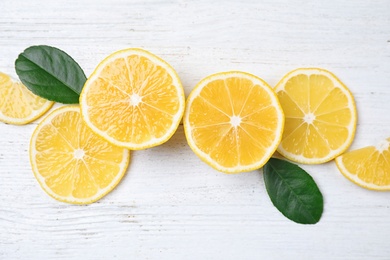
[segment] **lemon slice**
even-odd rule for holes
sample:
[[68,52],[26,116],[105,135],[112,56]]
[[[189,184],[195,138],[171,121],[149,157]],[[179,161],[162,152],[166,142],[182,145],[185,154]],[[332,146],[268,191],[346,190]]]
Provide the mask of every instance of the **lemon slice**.
[[302,68],[293,71],[284,76],[275,88],[276,92],[285,114],[285,127],[282,140],[277,150],[285,157],[293,161],[308,164],[317,164],[326,162],[331,160],[345,151],[350,145],[353,140],[356,128],[357,114],[354,99],[351,93],[343,83],[330,72],[322,69],[314,68]]
[[54,103],[35,95],[26,88],[21,82],[13,81],[9,76],[5,74],[0,72],[0,121],[11,124],[20,125],[26,124],[31,122],[38,118],[48,111]]
[[338,168],[345,177],[358,185],[365,188],[375,190],[390,190],[390,138],[388,138],[381,142],[376,146],[370,146],[348,152],[343,154],[335,159]]
[[248,73],[231,71],[215,74],[207,77],[199,82],[188,97],[185,115],[183,120],[185,132],[188,143],[194,152],[204,161],[219,171],[230,173],[249,171],[262,167],[274,153],[281,139],[284,121],[283,111],[273,90],[261,79]]
[[181,120],[184,111],[185,103],[184,91],[176,73],[170,65],[158,57],[142,49],[131,48],[119,51],[110,55],[100,63],[85,84],[80,97],[81,111],[86,124],[96,133],[115,145],[135,150],[156,146],[165,142],[174,134]]
[[129,150],[114,146],[102,138],[91,131],[82,120],[80,112],[79,106],[64,106],[55,110],[42,120],[35,130],[31,138],[30,147],[30,160],[34,174],[39,183],[45,192],[54,198],[60,201],[75,204],[87,204],[98,200],[113,190],[125,174],[129,161]]

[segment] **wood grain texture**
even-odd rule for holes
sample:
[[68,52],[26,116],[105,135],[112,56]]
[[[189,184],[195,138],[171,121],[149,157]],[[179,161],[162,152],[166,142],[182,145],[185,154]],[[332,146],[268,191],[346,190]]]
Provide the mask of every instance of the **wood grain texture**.
[[[265,191],[261,171],[232,175],[216,172],[202,162],[192,152],[186,143],[182,125],[169,142],[156,148],[133,152],[130,167],[121,184],[110,194],[95,204],[84,206],[67,205],[53,200],[41,190],[30,169],[28,158],[28,143],[38,121],[23,127],[0,124],[0,259],[277,259],[390,259],[390,248],[388,238],[390,234],[390,193],[368,191],[353,185],[341,175],[333,162],[317,166],[301,166],[315,178],[324,196],[325,208],[321,221],[316,225],[298,225],[284,218],[272,205]],[[334,0],[310,2],[297,0],[233,1],[154,1],[96,0],[80,1],[72,0],[50,1],[0,0],[0,71],[16,76],[14,69],[14,62],[18,54],[30,45],[43,44],[52,45],[64,50],[77,60],[88,76],[100,60],[112,52],[127,47],[142,47],[162,57],[176,69],[183,83],[187,95],[199,80],[212,73],[229,70],[243,70],[259,76],[274,86],[286,72],[299,67],[323,67],[335,73],[352,91],[356,99],[359,118],[357,133],[351,149],[375,143],[390,135],[390,0],[368,1],[338,1]]]

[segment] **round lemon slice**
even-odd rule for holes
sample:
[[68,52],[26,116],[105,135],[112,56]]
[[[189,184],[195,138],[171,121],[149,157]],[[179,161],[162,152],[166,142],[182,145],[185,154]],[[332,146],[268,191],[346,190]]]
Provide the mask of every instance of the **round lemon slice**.
[[115,145],[135,150],[156,146],[165,142],[174,134],[181,120],[184,111],[185,103],[184,90],[176,73],[170,65],[158,57],[142,49],[131,48],[119,51],[110,55],[100,63],[85,84],[80,97],[81,111],[86,124],[96,133]]
[[215,74],[207,77],[199,82],[188,97],[186,110],[183,121],[186,137],[189,145],[195,153],[204,161],[217,170],[228,173],[235,173],[249,171],[262,167],[274,153],[282,137],[284,118],[282,109],[274,92],[267,83],[255,76],[244,72],[232,71]]
[[377,190],[386,191],[390,190],[390,137],[375,146],[368,146],[345,153],[335,159],[338,168],[345,177],[361,187],[373,190]]
[[41,116],[49,110],[52,106],[53,102],[47,100],[35,95],[29,90],[20,82],[12,80],[10,76],[0,72],[0,121],[11,124],[20,125],[26,124],[31,122],[35,120]]
[[345,151],[349,147],[353,140],[355,133],[357,117],[356,108],[353,96],[346,86],[335,76],[328,71],[316,68],[302,68],[293,71],[284,76],[275,88],[276,92],[285,114],[285,127],[282,140],[277,150],[285,157],[296,162],[308,164],[320,164],[331,160]]
[[129,163],[129,151],[111,144],[90,130],[82,120],[79,106],[64,106],[55,110],[42,120],[35,130],[31,138],[30,147],[30,160],[34,174],[39,183],[45,192],[54,198],[60,201],[75,204],[86,204],[94,202],[98,200],[113,190],[120,181],[124,175]]

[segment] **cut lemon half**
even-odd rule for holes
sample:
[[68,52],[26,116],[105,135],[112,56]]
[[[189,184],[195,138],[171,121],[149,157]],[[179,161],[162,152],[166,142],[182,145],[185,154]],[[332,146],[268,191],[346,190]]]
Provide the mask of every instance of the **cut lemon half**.
[[357,119],[356,110],[354,99],[351,93],[343,83],[334,75],[328,71],[316,68],[302,68],[293,71],[284,76],[275,88],[278,97],[283,109],[285,116],[285,127],[282,140],[277,150],[285,157],[296,162],[308,164],[317,164],[326,162],[331,160],[345,151],[350,145],[354,137]]
[[184,111],[185,103],[184,91],[179,78],[173,68],[167,63],[158,57],[142,49],[131,48],[119,51],[110,55],[100,63],[85,84],[80,97],[81,111],[86,124],[96,133],[115,145],[135,150],[156,146],[165,142],[174,134],[181,120]]
[[114,189],[124,175],[129,162],[129,151],[125,149],[113,145],[91,131],[82,120],[80,112],[79,106],[64,106],[55,110],[42,120],[35,130],[31,138],[30,147],[30,160],[34,174],[44,191],[54,198],[60,201],[75,204],[87,204],[96,201],[104,196]]
[[385,191],[386,190],[390,190],[390,138],[389,138],[381,142],[376,146],[370,146],[348,152],[343,154],[335,159],[338,168],[343,175],[348,179],[360,186],[368,189]]
[[228,173],[233,173],[249,171],[262,167],[274,153],[281,139],[284,121],[283,111],[273,90],[261,79],[248,73],[232,71],[215,74],[207,77],[199,82],[190,94],[187,101],[186,110],[183,121],[186,137],[189,145],[195,153],[204,161],[217,170]]
[[0,121],[11,124],[20,125],[29,123],[33,121],[41,116],[50,109],[53,104],[53,102],[47,100],[35,95],[29,90],[20,82],[12,80],[10,76],[0,72]]

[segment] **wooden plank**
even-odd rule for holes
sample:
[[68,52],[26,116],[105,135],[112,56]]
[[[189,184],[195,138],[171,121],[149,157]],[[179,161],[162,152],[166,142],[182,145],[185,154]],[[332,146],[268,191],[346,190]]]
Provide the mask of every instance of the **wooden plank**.
[[[317,225],[309,226],[296,224],[284,218],[272,205],[265,191],[261,171],[232,175],[223,174],[213,170],[198,159],[187,146],[182,125],[169,142],[156,148],[133,152],[130,167],[121,184],[110,194],[95,204],[84,206],[67,205],[53,200],[41,190],[30,169],[28,157],[29,138],[38,121],[26,126],[15,126],[0,124],[0,259],[78,259],[82,257],[88,259],[126,258],[133,259],[388,259],[390,254],[389,235],[390,194],[364,190],[351,183],[340,174],[333,162],[315,166],[303,166],[315,179],[324,195],[325,209],[323,217]],[[141,47],[151,51],[168,61],[178,71],[187,95],[200,79],[214,72],[230,70],[243,70],[259,76],[274,86],[287,71],[300,67],[323,67],[335,73],[354,93],[358,107],[359,121],[353,148],[375,143],[390,135],[390,2],[386,0],[370,1],[326,1],[309,3],[297,0],[259,1],[126,1],[122,0],[100,1],[43,1],[1,0],[0,5],[0,71],[16,76],[13,66],[17,55],[30,45],[47,44],[61,48],[77,60],[88,76],[100,60],[112,52],[126,47]]]

